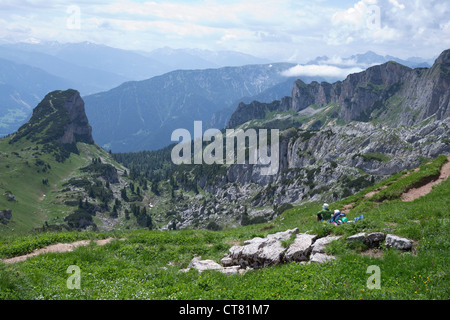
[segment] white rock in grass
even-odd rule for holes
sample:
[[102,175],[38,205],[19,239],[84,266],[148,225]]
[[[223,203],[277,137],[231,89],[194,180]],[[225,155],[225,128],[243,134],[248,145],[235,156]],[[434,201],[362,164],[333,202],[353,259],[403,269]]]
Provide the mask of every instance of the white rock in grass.
[[389,248],[390,247],[401,250],[410,250],[412,247],[412,241],[406,238],[403,238],[392,234],[388,234],[386,237],[385,242],[385,246]]
[[318,253],[311,254],[310,261],[310,262],[323,263],[329,262],[335,259],[335,257],[331,255],[329,255],[322,253],[318,252]]

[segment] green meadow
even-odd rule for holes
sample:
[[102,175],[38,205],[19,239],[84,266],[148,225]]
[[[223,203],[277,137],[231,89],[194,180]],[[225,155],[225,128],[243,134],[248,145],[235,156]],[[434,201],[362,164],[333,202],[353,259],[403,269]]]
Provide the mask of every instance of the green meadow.
[[[309,203],[287,210],[270,222],[217,231],[199,230],[182,230],[160,231],[141,230],[112,232],[52,232],[5,235],[0,238],[0,258],[8,258],[29,253],[36,249],[57,243],[68,243],[84,239],[93,240],[113,237],[117,239],[101,247],[92,241],[90,245],[79,247],[72,252],[43,254],[15,264],[0,263],[0,299],[90,300],[94,299],[209,300],[393,300],[446,300],[450,298],[449,283],[450,183],[449,179],[433,187],[432,192],[411,202],[402,202],[398,195],[437,172],[445,161],[445,157],[440,157],[429,164],[425,164],[416,172],[401,172],[357,194],[330,205],[331,209],[341,209],[346,205],[353,204],[348,216],[350,220],[364,213],[365,218],[354,223],[336,226],[316,221],[316,214],[322,203]],[[328,234],[341,235],[340,239],[327,246],[327,253],[335,255],[336,260],[322,264],[288,263],[229,276],[216,271],[199,272],[193,269],[187,272],[181,272],[195,255],[219,261],[232,245],[242,245],[245,240],[299,227],[300,232],[310,232],[323,236]],[[348,242],[344,238],[357,233],[376,231],[390,233],[413,240],[413,250],[405,252],[383,247],[368,250],[363,243]],[[368,286],[370,265],[380,267],[380,289],[372,289]],[[72,275],[68,271],[69,266],[77,266],[80,271],[80,289],[67,287]],[[363,196],[384,186],[383,192],[367,198]]]

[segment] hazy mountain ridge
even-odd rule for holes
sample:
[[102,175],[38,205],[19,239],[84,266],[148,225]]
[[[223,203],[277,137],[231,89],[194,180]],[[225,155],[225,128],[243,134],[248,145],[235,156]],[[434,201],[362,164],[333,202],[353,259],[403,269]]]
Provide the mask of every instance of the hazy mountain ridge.
[[[174,49],[166,47],[152,50],[147,52],[126,50],[114,48],[89,42],[73,43],[48,42],[18,43],[4,44],[0,45],[0,58],[5,59],[4,63],[13,63],[22,65],[22,69],[29,67],[34,68],[36,72],[42,72],[42,76],[33,79],[37,88],[42,88],[42,90],[30,90],[30,82],[22,75],[27,70],[16,70],[24,82],[16,82],[12,87],[3,87],[0,96],[0,123],[1,129],[0,134],[12,133],[30,116],[33,106],[43,99],[46,93],[55,90],[75,88],[84,96],[112,89],[128,81],[144,80],[179,69],[187,70],[198,69],[215,69],[227,66],[238,66],[256,64],[266,64],[270,61],[242,53],[231,51],[214,51],[195,49]],[[382,56],[372,52],[368,52],[345,58],[337,58],[319,57],[307,64],[319,64],[333,65],[339,67],[347,67],[355,64],[363,68],[375,63],[382,63],[389,59],[405,63],[410,66],[426,65],[426,60],[421,58],[413,58],[404,60],[389,56]],[[231,106],[222,110],[210,120],[210,126],[223,128],[239,102],[249,102],[250,96],[234,102],[235,106]],[[272,102],[268,99],[277,100],[288,94],[285,87],[275,89],[265,97],[258,95],[251,99],[263,102]],[[313,80],[333,82],[339,79],[315,77],[300,77],[304,82],[308,83]],[[11,79],[15,79],[3,71],[3,77],[9,79],[5,81],[5,85],[12,85]],[[42,82],[41,79],[48,79],[54,75],[55,80]]]
[[[259,63],[263,59],[235,52],[215,52],[204,50],[163,48],[154,50],[150,52],[136,52],[109,47],[88,42],[76,43],[43,42],[39,43],[24,43],[4,44],[0,45],[0,136],[12,133],[30,117],[33,107],[42,100],[49,91],[72,88],[76,88],[83,96],[112,89],[128,81],[143,80],[178,69],[220,68],[228,65],[239,65]],[[207,61],[200,57],[205,57],[213,61]],[[169,51],[175,52],[170,56]]]
[[307,62],[306,65],[331,65],[341,67],[360,67],[365,69],[371,67],[371,66],[385,63],[389,61],[394,61],[401,64],[411,68],[427,68],[431,67],[435,59],[426,59],[418,57],[412,57],[405,59],[403,59],[389,55],[382,56],[372,51],[367,52],[362,54],[356,54],[349,57],[335,57],[321,56]]
[[231,106],[240,98],[256,95],[287,79],[279,73],[292,65],[281,63],[279,64],[257,65],[200,70],[179,70],[146,80],[126,83],[110,91],[84,97],[86,103],[88,116],[94,128],[93,135],[99,144],[116,152],[146,150],[154,150],[170,144],[171,133],[178,128],[193,129],[194,120],[200,120],[204,122],[204,127],[211,123],[211,118],[215,112]]
[[41,99],[44,96],[55,87],[62,88],[67,88],[73,85],[71,82],[62,78],[52,75],[38,68],[12,62],[4,59],[0,59],[0,137],[13,132],[29,118],[33,108]]

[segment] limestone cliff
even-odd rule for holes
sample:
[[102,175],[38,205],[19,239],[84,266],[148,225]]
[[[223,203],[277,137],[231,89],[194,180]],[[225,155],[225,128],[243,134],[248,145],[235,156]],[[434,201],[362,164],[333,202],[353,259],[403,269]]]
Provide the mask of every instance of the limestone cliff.
[[230,119],[228,127],[233,127],[255,118],[263,119],[267,112],[279,111],[283,112],[291,110],[297,112],[304,110],[310,106],[321,107],[332,104],[339,105],[338,117],[346,122],[355,120],[364,122],[374,120],[378,121],[393,127],[401,125],[414,125],[434,115],[438,121],[450,116],[449,102],[450,92],[450,50],[445,50],[436,60],[431,68],[421,68],[413,69],[394,62],[389,62],[369,68],[362,72],[349,75],[344,81],[339,81],[332,84],[325,82],[320,83],[314,82],[307,84],[300,80],[295,81],[290,99],[286,98],[280,101],[275,101],[270,104],[263,104],[255,102],[240,105]]
[[64,144],[70,144],[76,142],[94,143],[92,136],[92,129],[88,121],[85,111],[84,102],[79,93],[75,92],[72,96],[67,98],[63,104],[63,108],[67,111],[69,119],[69,123],[65,127],[63,136],[58,140]]

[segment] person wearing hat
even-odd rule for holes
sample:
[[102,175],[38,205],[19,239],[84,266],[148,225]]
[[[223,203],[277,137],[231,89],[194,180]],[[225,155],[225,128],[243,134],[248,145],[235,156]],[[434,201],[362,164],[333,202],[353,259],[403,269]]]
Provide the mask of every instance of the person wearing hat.
[[322,208],[317,214],[317,221],[321,221],[325,220],[326,221],[330,219],[331,217],[331,210],[329,209],[329,205],[326,203],[325,203]]

